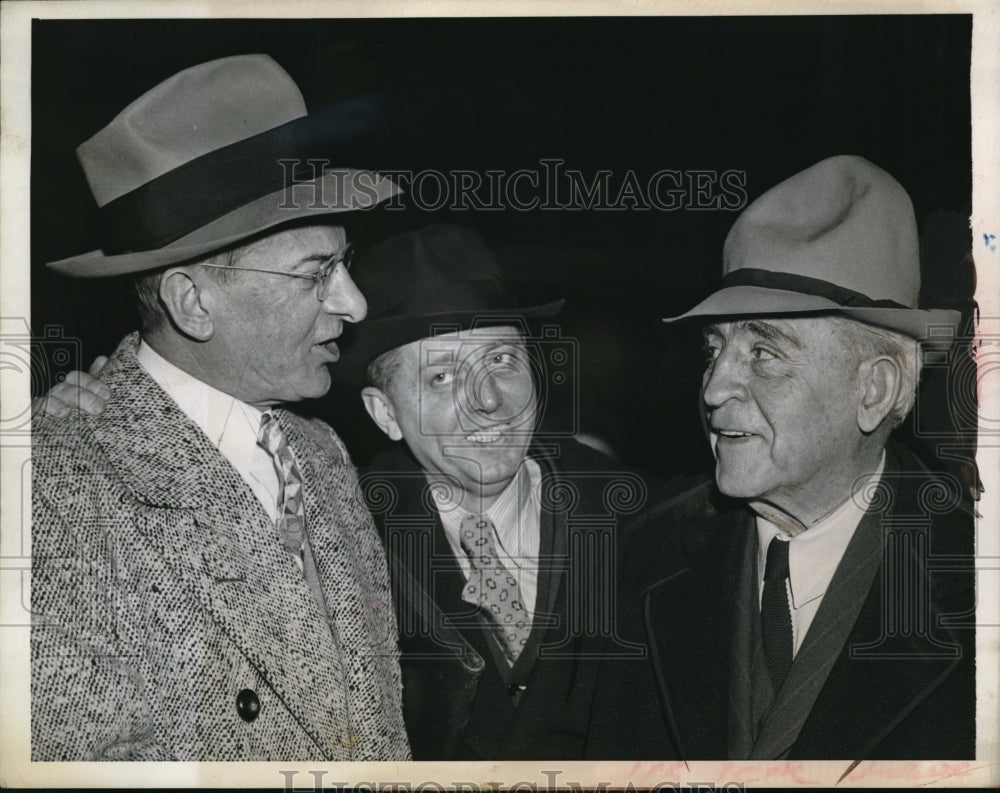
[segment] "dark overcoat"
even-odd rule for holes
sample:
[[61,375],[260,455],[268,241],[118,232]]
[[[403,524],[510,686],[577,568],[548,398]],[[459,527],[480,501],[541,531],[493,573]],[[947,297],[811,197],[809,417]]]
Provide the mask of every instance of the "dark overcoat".
[[760,688],[762,655],[757,604],[757,543],[754,516],[745,506],[720,498],[708,485],[672,504],[658,525],[651,524],[633,535],[625,566],[620,629],[624,638],[641,643],[648,653],[644,661],[606,663],[601,670],[587,749],[588,757],[644,759],[957,759],[974,757],[975,711],[973,520],[956,479],[930,474],[908,450],[890,443],[885,468],[872,505],[857,528],[780,692]]
[[622,643],[613,635],[617,563],[623,527],[638,521],[657,483],[574,441],[562,439],[549,444],[536,443],[530,453],[541,468],[541,553],[535,622],[528,643],[512,669],[500,657],[486,623],[460,598],[465,579],[445,535],[423,473],[402,444],[376,457],[361,483],[387,549],[398,617],[404,685],[404,715],[415,759],[580,759],[599,654],[635,654],[639,648]]

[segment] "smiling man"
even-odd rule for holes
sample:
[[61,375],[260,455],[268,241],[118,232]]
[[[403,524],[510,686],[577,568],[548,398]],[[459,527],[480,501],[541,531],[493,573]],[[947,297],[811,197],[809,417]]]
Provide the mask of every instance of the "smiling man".
[[[811,525],[840,505],[861,474],[878,468],[889,428],[909,410],[915,386],[916,345],[899,335],[850,323],[847,319],[762,319],[709,324],[704,333],[708,360],[703,395],[709,421],[711,446],[716,459],[715,479],[720,490],[728,496],[747,499],[756,512],[765,511],[792,535]],[[856,404],[859,388],[890,388],[898,388],[902,404],[885,415],[880,402]],[[861,366],[874,346],[889,359]],[[855,432],[843,431],[857,424]]]
[[395,193],[395,185],[370,172],[341,169],[292,185],[280,162],[311,129],[300,92],[285,72],[266,55],[225,58],[187,69],[149,90],[77,151],[108,230],[107,248],[53,263],[55,270],[76,277],[135,275],[143,330],[124,339],[101,373],[106,411],[72,421],[43,417],[32,425],[32,760],[59,760],[406,760],[410,756],[401,713],[401,683],[386,563],[372,520],[357,492],[356,472],[336,434],[322,422],[305,420],[278,406],[326,394],[344,325],[364,319],[367,304],[348,272],[350,250],[342,227],[330,224],[331,214],[367,207]]
[[893,177],[859,157],[827,159],[767,191],[740,216],[725,242],[723,287],[678,320],[702,322],[706,355],[702,394],[705,424],[716,460],[714,487],[695,493],[673,511],[670,521],[636,534],[625,565],[622,633],[645,644],[649,659],[638,666],[604,665],[591,734],[593,757],[713,759],[892,759],[973,758],[975,753],[973,521],[957,479],[933,475],[906,449],[888,438],[913,407],[921,361],[920,340],[932,335],[934,326],[955,326],[959,312],[916,308],[920,284],[916,226],[909,198]]
[[415,759],[579,759],[582,755],[598,655],[631,649],[616,642],[613,593],[618,546],[624,527],[641,517],[652,482],[565,435],[555,436],[539,426],[545,376],[543,359],[554,357],[550,337],[532,338],[529,323],[553,317],[563,302],[520,308],[503,280],[496,257],[477,233],[459,226],[436,225],[383,241],[359,260],[355,275],[369,299],[370,317],[346,339],[337,375],[360,387],[367,412],[389,438],[401,442],[375,458],[361,482],[386,546],[397,606],[404,680],[404,715]]

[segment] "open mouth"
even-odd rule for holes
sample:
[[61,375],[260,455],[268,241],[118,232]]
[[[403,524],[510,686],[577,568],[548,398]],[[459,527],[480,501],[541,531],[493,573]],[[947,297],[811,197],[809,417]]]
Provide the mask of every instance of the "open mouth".
[[318,343],[312,346],[321,350],[334,361],[339,360],[340,355],[338,346],[334,339],[331,339],[322,343]]
[[754,434],[732,430],[721,430],[717,429],[713,431],[721,438],[732,440],[737,440],[752,437]]
[[509,428],[509,425],[503,424],[486,429],[482,429],[465,436],[465,440],[470,443],[483,444],[489,444],[497,442],[503,437],[504,431]]

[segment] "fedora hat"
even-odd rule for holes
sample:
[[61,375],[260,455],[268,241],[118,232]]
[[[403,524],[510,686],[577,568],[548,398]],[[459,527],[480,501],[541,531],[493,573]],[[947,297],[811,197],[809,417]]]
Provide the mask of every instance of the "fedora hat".
[[449,224],[434,224],[416,231],[394,236],[374,246],[352,266],[352,276],[368,302],[368,317],[361,323],[345,330],[341,345],[341,357],[333,372],[336,380],[354,385],[362,385],[367,365],[384,352],[436,334],[501,325],[524,326],[525,321],[555,316],[564,305],[563,299],[532,307],[519,307],[502,274],[496,257],[479,234],[466,227]]
[[[131,103],[103,129],[78,147],[77,155],[102,218],[106,240],[104,248],[48,264],[63,274],[82,277],[112,276],[157,268],[208,255],[286,222],[371,207],[399,191],[392,181],[374,173],[347,168],[314,171],[300,156],[316,140],[316,118],[309,116],[300,91],[287,73],[266,54],[228,57],[194,66],[170,77]],[[356,132],[361,106],[345,102],[339,116],[342,139]]]
[[737,219],[724,242],[722,287],[685,314],[663,320],[667,322],[699,318],[832,312],[919,338],[929,336],[929,325],[957,325],[961,313],[951,310],[919,309],[920,271],[917,230],[910,198],[895,178],[862,157],[846,155],[828,158],[795,175],[760,196]]

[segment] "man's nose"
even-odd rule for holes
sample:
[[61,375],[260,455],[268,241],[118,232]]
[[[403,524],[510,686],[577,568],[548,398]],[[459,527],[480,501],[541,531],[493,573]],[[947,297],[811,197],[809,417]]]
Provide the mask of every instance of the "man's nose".
[[364,319],[367,313],[367,301],[355,283],[346,269],[338,267],[339,273],[335,273],[326,298],[323,302],[324,310],[329,313],[336,314],[349,322],[357,323]]
[[746,394],[746,368],[744,363],[733,348],[721,350],[706,372],[703,381],[702,393],[705,404],[710,408],[715,408],[720,406],[730,399],[742,400]]
[[503,393],[494,376],[487,372],[480,376],[472,379],[467,385],[469,391],[468,395],[472,409],[484,413],[492,413],[499,409],[504,403]]

